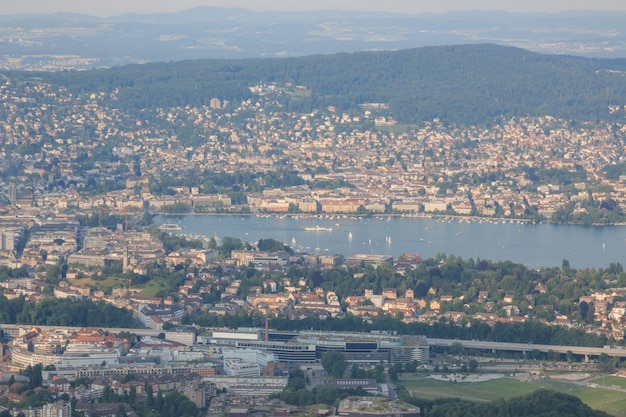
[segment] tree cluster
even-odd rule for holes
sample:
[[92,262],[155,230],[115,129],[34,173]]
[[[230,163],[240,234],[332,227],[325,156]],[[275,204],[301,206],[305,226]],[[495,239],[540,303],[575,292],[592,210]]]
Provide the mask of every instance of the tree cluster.
[[[566,259],[563,268],[548,268],[534,269],[509,261],[494,262],[487,260],[463,259],[459,257],[440,254],[434,258],[426,259],[415,269],[401,275],[390,265],[382,265],[375,267],[336,268],[323,271],[319,271],[305,267],[292,267],[286,274],[293,279],[304,276],[310,288],[320,287],[328,291],[334,291],[342,301],[348,296],[362,295],[366,289],[371,289],[378,295],[385,288],[396,288],[399,297],[408,290],[413,290],[415,298],[423,298],[427,301],[435,299],[439,293],[453,296],[454,301],[441,303],[440,312],[457,311],[472,314],[485,311],[485,303],[478,298],[481,291],[488,293],[488,300],[495,303],[494,314],[504,316],[501,300],[506,296],[511,296],[513,305],[519,308],[521,314],[552,321],[559,312],[581,323],[588,323],[588,314],[582,314],[578,301],[581,296],[589,295],[591,291],[601,291],[608,288],[626,286],[626,276],[621,265],[617,263],[606,268],[577,270],[570,267]],[[358,280],[353,278],[356,273],[363,274]],[[436,294],[428,293],[431,288],[435,290]]]
[[598,417],[609,417],[607,413],[591,409],[578,398],[573,396],[548,390],[542,389],[527,395],[519,396],[508,399],[485,403],[469,401],[456,398],[444,398],[432,400],[421,399],[410,395],[406,389],[398,388],[398,395],[401,400],[420,407],[422,416],[433,417],[498,417],[502,416],[511,417],[568,417],[575,416]]
[[27,301],[22,297],[9,300],[0,294],[0,322],[13,324],[18,323],[36,325],[90,327],[134,327],[132,315],[130,311],[118,308],[110,304],[101,301],[95,302],[88,299],[79,300],[71,299],[46,298],[36,303],[32,301]]

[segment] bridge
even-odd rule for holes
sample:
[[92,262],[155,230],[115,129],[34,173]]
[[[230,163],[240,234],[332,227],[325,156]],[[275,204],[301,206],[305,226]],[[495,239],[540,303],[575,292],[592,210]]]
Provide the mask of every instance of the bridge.
[[476,349],[498,351],[509,351],[527,353],[533,351],[537,351],[545,353],[552,351],[563,354],[570,352],[575,355],[579,355],[587,357],[597,357],[604,353],[612,357],[626,358],[626,349],[619,347],[612,348],[610,347],[592,347],[574,346],[552,345],[525,343],[518,343],[498,342],[469,340],[447,339],[428,338],[429,346],[438,347],[450,347],[452,344],[457,343],[468,349]]

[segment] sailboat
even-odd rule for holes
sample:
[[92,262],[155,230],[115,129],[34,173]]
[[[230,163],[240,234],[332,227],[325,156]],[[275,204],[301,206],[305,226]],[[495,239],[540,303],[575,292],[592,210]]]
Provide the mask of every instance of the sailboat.
[[348,235],[348,239],[351,240],[352,240],[353,236],[351,232],[349,232]]

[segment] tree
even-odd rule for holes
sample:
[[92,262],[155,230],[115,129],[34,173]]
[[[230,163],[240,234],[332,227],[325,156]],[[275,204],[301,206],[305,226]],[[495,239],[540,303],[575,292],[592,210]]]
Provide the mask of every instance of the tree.
[[163,407],[164,403],[163,394],[161,390],[160,389],[157,393],[157,396],[153,403],[154,405],[154,407],[153,407],[156,411],[160,413],[162,410],[163,412]]
[[404,365],[404,371],[410,373],[412,373],[416,371],[417,369],[418,363],[416,360],[412,360],[414,361],[409,362]]
[[260,239],[258,242],[257,246],[260,251],[270,252],[274,252],[284,250],[285,246],[282,242],[272,239]]
[[316,388],[315,392],[316,402],[325,404],[332,405],[339,397],[339,393],[337,388],[327,385],[323,385]]
[[121,403],[120,403],[117,410],[116,417],[126,417],[126,409],[125,404]]
[[154,402],[153,389],[152,384],[151,384],[146,381],[144,389],[147,397],[146,403],[150,408]]
[[464,349],[463,345],[459,342],[453,342],[450,346],[450,353],[453,355],[458,356],[464,353]]
[[38,387],[41,387],[43,379],[42,378],[42,364],[37,364],[33,366],[28,366],[24,374],[29,378],[29,385],[30,389],[34,389]]
[[347,363],[345,359],[344,355],[339,352],[334,351],[330,351],[323,354],[321,359],[321,363],[325,371],[331,376],[335,378],[342,378],[347,367]]
[[476,371],[478,367],[478,363],[476,359],[470,359],[468,363],[469,372],[472,373]]
[[392,382],[397,382],[398,380],[399,373],[403,371],[403,367],[401,363],[397,363],[389,367],[389,377]]
[[603,353],[599,356],[598,361],[598,368],[601,372],[606,373],[613,373],[615,370],[615,360],[605,353]]
[[366,373],[364,369],[360,368],[357,364],[353,364],[351,368],[350,377],[350,378],[355,379],[365,379],[366,377]]
[[51,284],[56,284],[60,281],[61,277],[61,267],[58,265],[52,265],[47,268],[46,273],[46,282],[50,283]]
[[585,322],[592,324],[595,320],[595,309],[593,303],[592,303],[590,304],[589,305],[586,314],[583,318],[584,318]]
[[218,248],[221,255],[223,256],[230,257],[232,250],[238,250],[243,248],[243,244],[241,240],[237,238],[234,238],[226,236],[222,240],[222,244],[220,248]]
[[385,381],[384,367],[384,363],[380,363],[376,364],[373,370],[368,370],[368,378],[374,377],[373,378],[379,383],[381,383]]
[[132,404],[134,404],[136,400],[137,392],[136,385],[132,384],[134,385],[131,385],[129,393],[129,402]]
[[586,321],[589,310],[589,306],[587,302],[585,301],[581,301],[579,304],[579,312],[582,319]]
[[565,259],[563,259],[562,262],[562,270],[566,275],[570,275],[571,271],[570,263],[569,260]]

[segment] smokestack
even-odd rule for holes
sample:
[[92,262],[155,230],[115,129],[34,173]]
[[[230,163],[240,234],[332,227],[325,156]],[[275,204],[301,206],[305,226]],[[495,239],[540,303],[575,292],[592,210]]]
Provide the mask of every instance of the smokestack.
[[266,342],[269,341],[269,332],[268,317],[266,313],[265,322],[265,340]]

